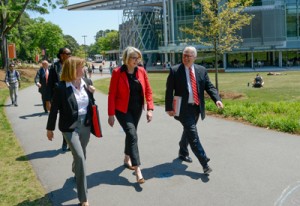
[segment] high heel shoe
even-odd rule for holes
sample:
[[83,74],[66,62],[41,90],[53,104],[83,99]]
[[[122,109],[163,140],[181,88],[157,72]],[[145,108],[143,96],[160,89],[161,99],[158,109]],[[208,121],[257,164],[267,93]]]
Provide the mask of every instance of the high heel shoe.
[[138,176],[137,178],[137,183],[141,184],[145,183],[145,179],[143,178],[138,179]]
[[124,162],[124,167],[130,170],[135,170],[134,167],[129,165],[128,163]]

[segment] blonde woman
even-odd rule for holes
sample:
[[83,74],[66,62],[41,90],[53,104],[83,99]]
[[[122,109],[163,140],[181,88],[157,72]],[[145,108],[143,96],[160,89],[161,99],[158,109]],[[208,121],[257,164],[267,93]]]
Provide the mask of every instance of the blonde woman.
[[114,116],[115,116],[125,132],[126,135],[125,140],[125,149],[124,166],[135,171],[137,182],[141,184],[145,182],[141,172],[140,165],[141,164],[139,155],[138,144],[137,128],[145,103],[147,108],[146,117],[149,123],[152,119],[152,112],[154,108],[152,97],[152,92],[146,71],[143,67],[138,66],[142,59],[142,55],[140,51],[133,47],[127,47],[123,53],[123,60],[124,64],[120,67],[113,70],[109,88],[108,101],[108,122],[111,127],[113,127],[115,120]]
[[83,78],[84,73],[85,60],[77,57],[70,57],[64,61],[61,77],[58,86],[55,90],[49,115],[47,125],[47,137],[51,142],[54,137],[54,132],[58,111],[59,113],[59,128],[67,142],[71,150],[73,157],[72,171],[74,172],[77,186],[78,197],[81,206],[88,206],[87,191],[86,166],[86,147],[90,139],[91,107],[93,99],[92,94],[95,90],[90,79]]

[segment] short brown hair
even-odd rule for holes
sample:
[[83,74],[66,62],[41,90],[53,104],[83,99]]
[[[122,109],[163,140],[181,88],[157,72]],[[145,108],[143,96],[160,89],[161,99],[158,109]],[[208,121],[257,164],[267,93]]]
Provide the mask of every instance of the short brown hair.
[[82,66],[82,68],[85,64],[85,60],[81,58],[73,56],[71,57],[70,57],[64,61],[62,70],[61,79],[60,77],[61,81],[63,81],[70,82],[76,79],[76,70],[78,66]]

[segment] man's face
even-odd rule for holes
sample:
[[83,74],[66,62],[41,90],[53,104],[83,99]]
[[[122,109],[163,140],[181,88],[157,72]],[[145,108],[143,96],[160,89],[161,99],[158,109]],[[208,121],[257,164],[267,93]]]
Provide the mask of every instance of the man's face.
[[9,66],[9,68],[11,71],[14,70],[14,66]]
[[63,53],[61,54],[61,58],[63,62],[70,57],[72,53],[71,52],[69,49],[65,49]]
[[194,53],[190,50],[185,50],[187,51],[184,51],[182,58],[182,60],[183,64],[187,67],[191,67],[193,64],[196,58],[195,57]]

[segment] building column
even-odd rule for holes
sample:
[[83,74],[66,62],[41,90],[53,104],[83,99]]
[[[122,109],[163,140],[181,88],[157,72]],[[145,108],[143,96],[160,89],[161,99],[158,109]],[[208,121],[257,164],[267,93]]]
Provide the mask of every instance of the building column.
[[254,69],[254,54],[252,50],[251,53],[251,68]]
[[[168,45],[168,39],[167,24],[166,11],[167,9],[166,4],[166,0],[163,0],[163,18],[164,34],[164,46],[167,47]],[[164,61],[164,62],[168,62],[168,53],[166,53],[168,52],[164,53],[165,58]]]
[[279,55],[278,62],[279,67],[282,68],[282,51],[279,51]]

